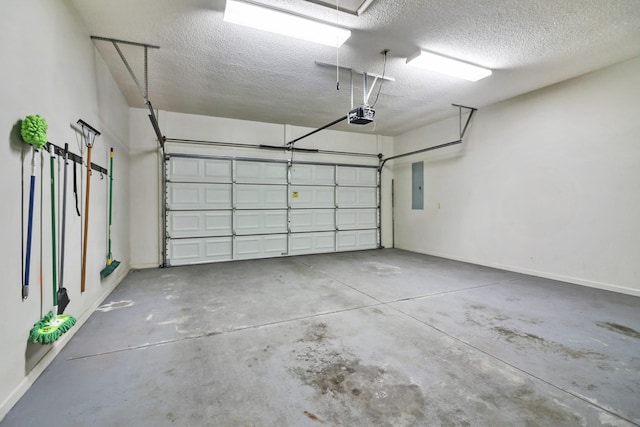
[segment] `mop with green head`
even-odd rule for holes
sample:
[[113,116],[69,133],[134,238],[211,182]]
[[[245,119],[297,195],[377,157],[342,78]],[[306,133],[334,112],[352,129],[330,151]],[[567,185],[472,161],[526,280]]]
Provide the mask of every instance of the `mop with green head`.
[[[30,341],[34,343],[47,344],[51,344],[58,339],[76,323],[76,319],[72,316],[62,314],[64,310],[70,301],[64,287],[58,288],[57,283],[56,230],[55,205],[55,161],[53,145],[49,144],[51,177],[51,208],[52,230],[52,261],[53,303],[54,309],[48,313],[34,325],[30,332]],[[67,149],[65,146],[65,166]],[[66,205],[66,196],[63,204]],[[66,175],[65,177],[65,189],[66,187]],[[63,265],[60,270],[63,271]]]
[[119,266],[120,262],[112,258],[111,241],[112,217],[113,184],[113,166],[114,152],[112,147],[110,150],[110,160],[109,183],[109,216],[108,239],[108,252],[106,264],[105,268],[100,272],[101,277],[104,278],[108,276]]

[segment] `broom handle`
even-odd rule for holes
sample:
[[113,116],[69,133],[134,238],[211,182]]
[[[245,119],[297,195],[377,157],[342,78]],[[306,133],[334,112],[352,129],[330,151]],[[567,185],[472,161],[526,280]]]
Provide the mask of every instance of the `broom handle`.
[[24,283],[23,283],[22,294],[23,300],[27,299],[29,294],[30,271],[32,238],[34,204],[35,182],[35,173],[36,167],[35,163],[36,155],[36,149],[32,147],[31,173],[30,182],[29,211],[26,254]]
[[112,261],[111,231],[112,225],[112,204],[113,182],[113,166],[114,152],[112,147],[110,150],[110,167],[109,174],[110,172],[109,178],[110,182],[109,183],[109,217],[108,240],[108,254],[107,265],[111,265]]
[[91,172],[91,154],[92,144],[88,145],[87,163],[86,182],[87,182],[85,206],[84,236],[83,249],[82,269],[81,286],[81,292],[84,293],[85,292],[86,274],[87,250],[88,239],[89,211],[90,182]]
[[65,250],[66,221],[67,192],[67,182],[68,148],[68,143],[65,143],[64,152],[64,164],[63,183],[62,218],[61,225],[60,248],[60,257],[59,280],[58,284],[60,288],[64,287],[64,272]]
[[52,277],[53,299],[53,306],[58,306],[57,295],[57,269],[56,250],[57,246],[56,243],[56,230],[55,207],[55,162],[54,149],[52,144],[49,145],[50,155],[50,164],[51,186],[51,207],[52,241]]

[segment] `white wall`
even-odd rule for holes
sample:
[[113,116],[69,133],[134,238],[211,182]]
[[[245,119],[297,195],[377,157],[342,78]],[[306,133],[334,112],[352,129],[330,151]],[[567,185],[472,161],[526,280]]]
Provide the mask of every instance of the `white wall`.
[[[161,222],[161,179],[160,174],[161,158],[160,151],[148,118],[148,109],[130,109],[131,169],[131,234],[132,266],[137,267],[152,267],[162,264],[160,237],[163,230]],[[287,125],[256,122],[158,111],[160,129],[167,138],[249,144],[284,145],[284,143],[313,130]],[[324,130],[296,144],[298,148],[317,148],[322,150],[343,151],[391,155],[392,138],[368,134]],[[284,152],[241,148],[230,148],[168,143],[166,152],[183,153],[204,153],[216,155],[259,158],[288,159]],[[357,157],[296,153],[294,160],[376,165],[379,161],[375,158],[364,159]],[[390,183],[392,174],[386,173],[383,184],[383,197],[390,200]],[[383,200],[383,223],[391,218],[390,201]],[[383,245],[389,245],[391,228],[387,225],[383,231]]]
[[[478,110],[463,144],[396,161],[394,167],[397,199],[396,210],[396,246],[404,249],[487,265],[640,296],[640,67],[640,57],[632,60]],[[458,139],[458,117],[397,136],[395,151],[401,153]],[[421,211],[411,209],[411,162],[425,161],[425,208]]]
[[[56,145],[70,144],[70,150],[79,155],[82,145],[77,133],[70,127],[80,118],[91,124],[102,132],[93,149],[93,162],[108,169],[108,149],[113,145],[116,155],[114,194],[114,254],[123,264],[105,280],[100,280],[100,270],[105,267],[106,249],[108,180],[95,173],[91,182],[90,219],[86,293],[80,294],[81,244],[81,219],[76,216],[73,195],[71,162],[69,172],[65,282],[71,301],[65,312],[75,316],[81,324],[128,270],[129,260],[128,109],[123,97],[91,41],[80,20],[67,0],[25,0],[0,3],[0,55],[3,59],[0,75],[2,102],[0,110],[0,126],[3,142],[0,146],[0,182],[3,205],[0,216],[3,231],[0,255],[3,276],[0,310],[6,322],[1,334],[0,369],[0,420],[28,388],[79,327],[74,327],[52,346],[28,343],[29,330],[52,306],[52,283],[49,155],[44,156],[44,167],[38,168],[29,298],[22,302],[21,291],[24,257],[23,243],[26,239],[30,168],[30,147],[22,141],[19,131],[20,122],[26,115],[41,114],[49,124],[48,139]],[[84,185],[84,174],[79,167],[79,176]]]

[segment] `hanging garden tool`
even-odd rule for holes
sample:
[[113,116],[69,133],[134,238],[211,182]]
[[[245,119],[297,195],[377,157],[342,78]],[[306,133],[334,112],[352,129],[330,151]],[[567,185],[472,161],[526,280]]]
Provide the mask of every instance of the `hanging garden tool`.
[[26,249],[24,279],[22,289],[22,296],[23,300],[27,299],[29,294],[30,269],[33,220],[35,185],[35,173],[36,167],[35,162],[36,156],[36,152],[44,146],[47,142],[47,136],[46,132],[48,127],[45,119],[38,115],[29,115],[22,121],[21,130],[21,135],[24,141],[32,146],[31,174],[30,181],[29,209],[28,218],[27,242]]
[[91,170],[91,153],[95,138],[101,134],[100,132],[82,120],[80,118],[76,123],[82,127],[82,134],[84,142],[87,147],[87,160],[86,183],[85,215],[84,228],[83,252],[82,261],[81,292],[84,293],[86,286],[86,267],[87,259],[88,237],[89,215],[90,186]]
[[[52,144],[49,145],[50,155],[51,185],[51,218],[52,240],[52,277],[53,299],[53,310],[48,313],[39,321],[34,325],[30,332],[30,340],[35,343],[46,344],[50,344],[54,342],[67,331],[76,323],[76,319],[72,316],[66,315],[56,315],[57,311],[59,290],[57,287],[56,230],[55,205],[55,163],[54,148]],[[66,297],[65,308],[68,303],[68,297]]]
[[109,216],[108,239],[108,250],[106,267],[100,273],[102,278],[105,278],[109,275],[119,266],[120,262],[112,258],[111,244],[111,240],[112,234],[111,235],[112,223],[112,213],[113,191],[113,166],[114,152],[112,147],[110,151],[109,184]]
[[63,161],[64,161],[63,184],[63,190],[61,227],[60,246],[60,269],[57,296],[57,303],[58,308],[57,313],[59,315],[63,314],[65,309],[70,301],[67,290],[64,286],[65,247],[66,225],[67,188],[68,166],[68,144],[65,142]]

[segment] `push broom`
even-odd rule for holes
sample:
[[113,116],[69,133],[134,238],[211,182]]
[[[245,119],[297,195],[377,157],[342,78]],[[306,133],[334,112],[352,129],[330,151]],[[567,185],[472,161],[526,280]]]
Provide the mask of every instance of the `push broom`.
[[120,262],[112,258],[112,252],[111,241],[112,233],[111,235],[112,223],[112,212],[113,190],[113,166],[114,152],[112,147],[110,150],[110,159],[109,182],[109,216],[108,239],[108,252],[106,266],[101,272],[100,274],[102,278],[106,278],[108,276],[119,266]]
[[[60,314],[69,302],[68,296],[66,296],[66,289],[62,297],[64,306],[59,306],[58,295],[61,290],[57,286],[57,270],[56,247],[55,190],[55,164],[54,149],[52,144],[49,145],[50,157],[51,183],[51,216],[52,238],[52,263],[53,303],[54,309],[45,315],[40,321],[36,322],[30,332],[30,339],[33,343],[50,344],[56,341],[76,323],[76,319],[73,316]],[[66,154],[65,156],[65,165],[66,163]]]

